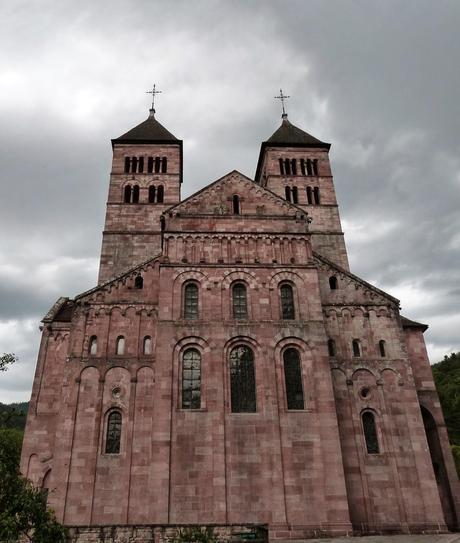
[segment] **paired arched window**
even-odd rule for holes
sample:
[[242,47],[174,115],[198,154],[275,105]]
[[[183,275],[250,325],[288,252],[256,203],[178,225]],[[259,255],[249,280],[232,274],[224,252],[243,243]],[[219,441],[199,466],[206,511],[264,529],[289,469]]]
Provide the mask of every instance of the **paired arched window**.
[[355,357],[361,357],[361,345],[359,340],[357,339],[353,339],[352,344],[352,349],[354,358]]
[[328,339],[328,353],[330,357],[332,357],[336,356],[336,345],[334,340],[332,339]]
[[289,187],[291,186],[285,186],[285,196],[287,201],[297,204],[298,202],[298,190],[297,186]]
[[201,406],[201,356],[198,350],[194,349],[189,349],[184,352],[182,362],[182,409],[199,409]]
[[149,188],[148,195],[148,199],[149,203],[163,203],[164,201],[164,188],[161,184],[157,187],[153,185],[152,184]]
[[294,410],[304,409],[304,395],[303,391],[300,358],[299,352],[293,348],[287,348],[283,354],[284,368],[285,384],[286,388],[287,408]]
[[233,213],[235,215],[239,215],[241,211],[240,206],[240,197],[237,195],[233,195],[232,201]]
[[329,285],[331,290],[336,290],[338,287],[338,282],[336,277],[335,276],[331,276],[330,278],[329,276]]
[[379,353],[382,358],[386,357],[386,344],[384,340],[380,340],[379,343]]
[[143,287],[143,278],[141,275],[137,275],[135,278],[134,285],[136,289],[142,289]]
[[105,448],[105,454],[116,454],[120,453],[121,438],[122,420],[122,416],[119,410],[114,410],[109,413],[107,419],[107,428]]
[[232,295],[233,317],[236,319],[248,319],[247,298],[247,291],[246,286],[242,283],[236,283],[232,289]]
[[318,175],[318,159],[301,159],[300,162],[302,175]]
[[91,336],[89,343],[89,354],[93,356],[97,355],[97,337],[93,335],[94,336]]
[[116,354],[119,355],[123,355],[125,350],[125,340],[124,336],[119,336],[116,341]]
[[307,188],[306,186],[307,198],[307,203],[311,205],[313,204],[315,205],[319,205],[320,203],[320,191],[319,187],[313,187],[313,190],[309,185]]
[[130,186],[132,185],[126,185],[124,188],[124,196],[123,198],[125,203],[139,203],[139,198],[140,190],[138,185]]
[[151,185],[150,187],[149,185],[148,198],[149,203],[155,203],[156,193],[156,187],[153,185]]
[[145,336],[143,342],[143,354],[146,355],[150,355],[152,352],[152,341],[150,336]]
[[379,447],[376,424],[375,419],[374,413],[370,411],[364,411],[361,416],[362,420],[362,424],[366,447],[368,454],[379,454]]
[[198,308],[199,297],[198,299],[199,293],[198,286],[194,283],[187,283],[184,288],[184,296],[183,313],[185,319],[198,319],[199,307]]
[[159,185],[157,188],[157,203],[163,203],[164,201],[164,189],[163,185]]
[[295,315],[294,298],[292,286],[288,284],[283,284],[280,288],[281,317],[283,320],[290,319],[295,319]]
[[248,347],[244,345],[239,345],[232,349],[230,356],[230,377],[231,399],[231,409],[233,413],[252,412],[256,412],[256,391],[255,380],[254,357],[253,351]]

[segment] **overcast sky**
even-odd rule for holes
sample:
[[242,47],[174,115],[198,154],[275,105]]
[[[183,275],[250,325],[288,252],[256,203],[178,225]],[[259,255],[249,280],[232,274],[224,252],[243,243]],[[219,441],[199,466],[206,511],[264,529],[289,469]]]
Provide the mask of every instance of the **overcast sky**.
[[147,118],[150,97],[145,92],[155,82],[163,92],[157,100],[157,118],[184,143],[184,197],[235,168],[253,178],[260,145],[280,124],[280,104],[273,98],[281,89],[292,97],[286,103],[291,122],[332,145],[331,158],[352,272],[401,299],[402,314],[430,325],[426,339],[432,363],[460,347],[460,175],[459,100],[460,2],[456,0],[347,1],[319,0],[136,1],[12,0],[0,6],[0,178],[2,186],[0,205],[0,352],[14,352],[21,358],[14,369],[0,375],[0,402],[29,400],[40,337],[39,321],[59,296],[72,296],[96,285],[111,156],[110,141]]

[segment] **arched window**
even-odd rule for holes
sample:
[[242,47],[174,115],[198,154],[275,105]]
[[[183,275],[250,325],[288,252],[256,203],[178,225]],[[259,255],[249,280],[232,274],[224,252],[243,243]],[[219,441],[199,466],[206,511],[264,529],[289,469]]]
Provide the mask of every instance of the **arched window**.
[[335,276],[331,276],[330,278],[329,276],[329,285],[331,290],[336,290],[338,287],[338,282],[336,277]]
[[201,356],[198,350],[194,349],[189,349],[184,352],[182,363],[182,409],[199,409],[201,406]]
[[144,169],[144,157],[139,157],[138,162],[138,169],[139,173],[143,173]]
[[157,203],[163,203],[164,199],[164,188],[161,184],[157,189]]
[[357,339],[353,339],[352,344],[353,356],[356,357],[361,357],[361,348],[360,341]]
[[149,203],[154,203],[155,201],[156,189],[154,185],[150,185],[149,188],[148,199]]
[[238,195],[233,195],[232,201],[233,209],[233,214],[238,215],[240,214],[240,199]]
[[254,363],[254,355],[252,350],[248,347],[244,345],[240,345],[231,350],[230,356],[231,405],[231,411],[235,413],[248,412],[256,412],[256,393]]
[[150,355],[152,352],[152,341],[150,336],[145,336],[143,342],[143,354],[146,355]]
[[315,176],[318,175],[318,159],[315,159],[312,161],[313,165],[313,173]]
[[286,200],[290,202],[291,200],[291,188],[289,186],[285,186],[285,196]]
[[187,283],[184,289],[184,319],[198,319],[198,286],[194,283]]
[[124,189],[124,202],[126,203],[130,203],[131,201],[131,191],[132,193],[131,185],[126,185]]
[[307,159],[307,174],[309,175],[313,175],[312,165],[312,161],[311,159]]
[[160,171],[160,167],[161,161],[160,157],[156,157],[155,160],[155,173],[159,173]]
[[137,164],[138,160],[137,157],[132,157],[131,162],[132,167],[131,171],[132,173],[136,173],[137,171]]
[[293,348],[287,348],[283,354],[285,382],[286,387],[287,407],[289,409],[304,409],[304,396],[303,391],[300,358],[299,352]]
[[129,172],[130,166],[130,159],[129,157],[125,157],[124,166],[124,172],[127,173]]
[[370,411],[364,411],[362,414],[362,422],[363,430],[366,444],[367,454],[379,454],[379,446],[377,434],[377,431],[374,414]]
[[379,343],[379,351],[380,355],[382,358],[386,357],[386,344],[384,340],[380,340]]
[[120,453],[121,434],[122,424],[122,416],[120,412],[116,410],[110,412],[107,418],[107,429],[105,451],[106,454],[116,454]]
[[132,203],[139,203],[139,194],[140,192],[138,184],[133,186],[132,195]]
[[141,275],[137,275],[135,278],[135,280],[134,285],[136,289],[142,289],[143,287],[143,278]]
[[283,175],[284,175],[284,163],[282,158],[279,158],[279,162],[280,174]]
[[290,175],[291,173],[291,166],[290,159],[286,158],[285,160],[284,158],[284,170],[286,175]]
[[314,195],[314,203],[317,205],[321,204],[320,203],[320,192],[319,187],[314,187],[313,193]]
[[124,336],[119,336],[116,341],[116,354],[119,355],[123,355],[125,350],[125,340]]
[[97,337],[93,335],[94,336],[91,336],[89,343],[89,354],[93,356],[97,355]]
[[297,186],[293,186],[291,190],[292,192],[292,202],[296,204],[298,203],[298,190]]
[[296,159],[291,159],[291,171],[293,175],[296,175],[297,173],[297,168]]
[[153,173],[153,165],[154,161],[153,157],[148,157],[147,168],[147,173]]
[[287,284],[283,284],[280,288],[281,313],[281,317],[283,320],[288,319],[295,319],[295,314],[294,301],[293,290],[291,286]]
[[233,286],[232,291],[233,318],[237,319],[247,319],[248,315],[247,308],[247,291],[246,286],[242,283],[238,283]]
[[162,158],[161,167],[161,172],[163,173],[167,173],[167,158],[165,157]]
[[307,195],[307,200],[308,204],[312,204],[313,202],[312,195],[312,191],[311,187],[308,186],[306,189]]
[[332,339],[328,339],[328,353],[330,357],[332,357],[336,356],[336,348],[335,341]]

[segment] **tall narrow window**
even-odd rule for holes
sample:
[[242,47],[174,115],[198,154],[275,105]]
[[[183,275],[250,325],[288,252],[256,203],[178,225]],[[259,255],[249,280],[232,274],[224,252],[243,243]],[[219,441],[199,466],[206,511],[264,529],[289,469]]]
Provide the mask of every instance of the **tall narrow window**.
[[185,286],[184,293],[184,319],[198,319],[198,286],[194,283],[189,283]]
[[379,351],[380,355],[382,358],[386,357],[386,345],[384,340],[380,340],[379,343]]
[[297,166],[296,159],[291,159],[291,171],[293,175],[297,175]]
[[238,283],[233,286],[232,293],[233,315],[234,319],[247,319],[247,292],[246,287],[243,283]]
[[137,167],[138,161],[137,157],[132,157],[131,162],[132,167],[131,170],[132,173],[137,173]]
[[120,411],[111,411],[108,416],[107,421],[107,429],[105,449],[105,454],[116,454],[120,453],[121,436],[122,422],[122,417]]
[[92,357],[93,356],[97,355],[97,337],[95,336],[91,336],[89,344],[89,353]]
[[130,159],[129,157],[125,157],[124,166],[124,172],[127,173],[129,172],[130,166]]
[[356,357],[361,357],[361,348],[360,341],[357,339],[353,339],[352,344],[353,356]]
[[291,166],[290,159],[284,159],[284,168],[286,176],[291,174]]
[[144,169],[144,157],[139,157],[138,162],[138,169],[139,173],[143,173]]
[[281,314],[281,317],[283,320],[288,319],[294,319],[295,317],[294,301],[293,290],[291,286],[287,284],[285,284],[280,287]]
[[279,161],[280,175],[284,175],[284,164],[283,159],[280,158]]
[[313,165],[313,173],[316,177],[318,174],[318,159],[315,159],[312,161]]
[[161,160],[160,157],[156,157],[155,160],[155,168],[154,166],[155,173],[159,173],[160,171]]
[[336,355],[336,348],[335,341],[332,339],[328,339],[328,353],[330,357],[335,357]]
[[306,175],[305,164],[305,159],[300,159],[300,163],[301,171],[302,175]]
[[293,186],[291,190],[292,192],[292,202],[295,204],[299,203],[298,202],[298,190],[297,186]]
[[149,203],[154,203],[155,201],[156,189],[154,185],[150,185],[152,186],[149,186],[149,194],[148,192]]
[[143,342],[143,354],[146,355],[150,355],[152,352],[152,341],[150,336],[145,336]]
[[366,411],[362,413],[362,420],[363,430],[366,444],[367,454],[379,454],[379,444],[378,442],[377,431],[374,414],[370,411]]
[[232,201],[233,213],[233,214],[238,215],[240,214],[240,199],[238,195],[233,195]]
[[164,199],[164,188],[161,184],[157,189],[157,203],[163,203]]
[[308,204],[312,204],[313,203],[312,194],[312,190],[310,186],[309,185],[306,189],[307,195],[307,200]]
[[189,349],[184,352],[182,363],[182,409],[199,409],[201,406],[201,356],[198,350],[194,349]]
[[289,409],[304,409],[304,395],[303,391],[300,358],[299,352],[293,348],[289,348],[283,353],[285,382],[286,387],[287,407]]
[[137,275],[135,278],[135,280],[134,285],[136,289],[142,289],[143,287],[143,278],[141,275]]
[[331,290],[335,290],[338,288],[338,284],[337,279],[335,276],[331,276],[330,278],[329,276],[329,285]]
[[307,173],[309,176],[313,175],[312,163],[311,159],[307,159]]
[[167,173],[167,157],[163,157],[161,163],[161,172],[163,173]]
[[130,203],[131,201],[131,191],[132,193],[131,185],[126,185],[124,189],[124,202],[126,203]]
[[314,203],[317,205],[321,204],[320,203],[320,192],[319,187],[314,187],[313,194],[314,192]]
[[289,186],[285,186],[285,196],[286,200],[290,202],[291,200],[291,188]]
[[252,350],[243,344],[234,348],[230,354],[230,370],[231,392],[231,409],[233,413],[250,412],[256,412],[256,393],[254,363],[254,355]]
[[125,339],[123,336],[119,336],[116,341],[116,354],[119,355],[123,355],[125,350]]
[[154,161],[153,157],[148,157],[147,168],[147,173],[153,173],[153,165]]
[[132,194],[132,203],[138,203],[139,201],[139,187],[138,185],[134,185],[133,187]]

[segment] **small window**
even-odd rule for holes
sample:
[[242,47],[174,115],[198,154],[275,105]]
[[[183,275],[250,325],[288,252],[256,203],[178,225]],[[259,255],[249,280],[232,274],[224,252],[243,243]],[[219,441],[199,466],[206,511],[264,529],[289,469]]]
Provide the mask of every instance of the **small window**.
[[247,310],[247,290],[245,285],[241,283],[238,283],[233,286],[232,292],[233,314],[234,319],[247,319],[248,315]]
[[289,186],[285,186],[285,197],[287,201],[291,202],[291,188]]
[[126,185],[124,189],[124,202],[126,203],[130,203],[131,201],[131,194],[132,192],[131,185]]
[[153,157],[148,157],[147,168],[147,173],[153,173],[153,167],[154,161]]
[[89,354],[92,356],[96,356],[97,354],[97,337],[95,336],[91,336],[89,343]]
[[133,187],[132,194],[132,203],[139,203],[139,196],[140,190],[138,185],[134,185]]
[[312,194],[312,190],[311,187],[308,186],[306,189],[307,195],[307,203],[311,205],[313,202]]
[[159,173],[160,171],[161,160],[160,157],[156,157],[155,160],[155,173]]
[[284,170],[286,175],[290,175],[291,173],[291,166],[290,159],[284,159]]
[[164,199],[164,188],[161,184],[157,189],[157,203],[163,203]]
[[233,195],[232,201],[233,209],[233,214],[238,215],[240,214],[240,199],[238,195]]
[[306,175],[305,165],[305,161],[304,159],[300,159],[300,163],[301,171],[302,175]]
[[386,345],[384,340],[380,340],[379,343],[379,351],[380,355],[382,358],[386,357]]
[[143,287],[143,278],[141,275],[137,275],[135,278],[135,280],[134,285],[136,289],[142,289]]
[[292,202],[295,204],[299,203],[298,202],[298,190],[297,186],[295,186],[291,188],[292,194]]
[[182,409],[200,409],[201,405],[201,354],[195,349],[189,349],[184,352],[182,364]]
[[336,277],[335,276],[331,276],[330,278],[329,276],[329,285],[331,290],[336,290],[338,287],[338,282]]
[[194,283],[189,283],[185,286],[184,293],[184,319],[198,319],[198,286]]
[[138,169],[139,173],[143,173],[144,169],[144,157],[139,157],[138,162]]
[[132,173],[137,173],[137,165],[138,161],[137,157],[132,157],[131,161],[132,169],[131,168]]
[[119,336],[116,341],[116,354],[119,355],[123,355],[125,350],[125,340],[124,336]]
[[307,175],[311,176],[312,175],[313,175],[312,163],[311,159],[307,159]]
[[144,355],[148,355],[152,354],[152,341],[150,336],[145,336],[143,342],[143,353]]
[[231,409],[233,413],[252,412],[256,412],[256,392],[254,362],[254,355],[252,350],[243,344],[234,348],[230,354],[230,368],[231,402]]
[[120,452],[121,437],[122,421],[122,414],[118,411],[111,411],[108,416],[107,421],[107,430],[106,439],[105,454],[119,454]]
[[332,339],[328,339],[328,353],[330,357],[335,357],[336,355],[336,345],[334,340]]
[[319,187],[314,187],[313,193],[314,195],[314,203],[317,205],[321,204],[320,203],[320,192]]
[[280,287],[281,311],[281,317],[283,320],[290,319],[295,319],[294,299],[292,286],[285,284]]
[[313,173],[316,177],[318,174],[318,159],[315,159],[312,161],[313,165]]
[[148,192],[149,203],[153,203],[155,202],[156,188],[154,185],[150,185],[152,186],[149,186],[149,194]]
[[161,163],[161,172],[163,173],[167,173],[167,158],[165,157],[163,157]]
[[284,166],[283,159],[280,158],[279,161],[280,175],[284,175]]
[[129,173],[130,165],[130,159],[129,157],[125,157],[124,166],[124,173]]
[[300,410],[304,409],[304,396],[303,391],[300,358],[299,352],[293,348],[289,348],[283,353],[285,382],[286,387],[287,407],[290,410]]
[[377,431],[374,414],[370,411],[366,411],[362,413],[362,420],[363,430],[366,444],[367,454],[379,454],[379,446],[377,434]]
[[353,339],[352,344],[353,356],[356,357],[361,357],[361,348],[360,341],[357,339]]
[[297,175],[297,166],[296,159],[291,159],[291,171],[293,175]]

